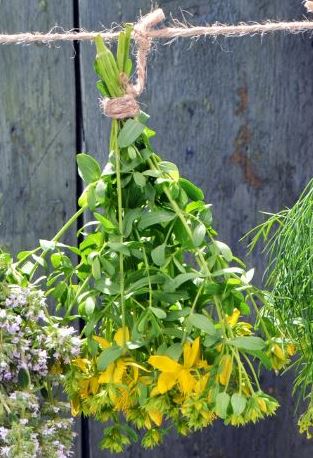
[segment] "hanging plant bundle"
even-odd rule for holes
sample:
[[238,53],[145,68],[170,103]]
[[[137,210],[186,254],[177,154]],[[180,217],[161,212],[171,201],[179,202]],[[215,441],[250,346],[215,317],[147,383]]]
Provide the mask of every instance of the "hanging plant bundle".
[[[83,413],[109,425],[104,432],[101,446],[117,453],[137,438],[137,431],[143,431],[142,445],[149,448],[157,445],[172,427],[184,435],[207,426],[219,418],[228,424],[237,426],[256,421],[274,413],[278,406],[277,401],[262,391],[252,360],[260,361],[267,369],[284,367],[289,359],[288,350],[282,341],[275,341],[275,329],[267,327],[261,317],[255,327],[246,321],[251,306],[258,314],[256,301],[265,301],[264,295],[251,284],[253,270],[246,272],[244,264],[233,255],[229,247],[218,239],[212,224],[211,206],[205,203],[202,191],[190,181],[181,177],[175,164],[160,159],[149,140],[156,134],[146,124],[149,116],[141,112],[131,118],[112,121],[109,160],[103,170],[93,157],[82,153],[77,157],[79,173],[87,186],[79,200],[80,208],[51,241],[41,240],[40,247],[33,251],[20,253],[17,267],[30,281],[41,266],[48,269],[47,294],[55,299],[58,310],[63,308],[67,321],[81,316],[85,323],[82,333],[82,347],[80,356],[74,359],[66,375],[66,390],[71,401],[73,414]],[[116,59],[100,38],[96,39],[97,53],[95,68],[100,80],[97,85],[102,95],[111,99],[124,96],[131,70],[129,51],[131,28],[130,24],[119,35]],[[87,215],[94,215],[78,232],[79,248],[62,244],[61,237],[82,215]],[[73,254],[78,256],[78,264],[73,263]],[[255,335],[258,327],[261,335]]]
[[69,403],[61,401],[62,375],[63,370],[80,351],[80,339],[74,335],[75,331],[72,327],[62,327],[57,320],[49,316],[43,292],[29,285],[22,287],[16,284],[16,273],[18,279],[23,280],[11,267],[11,259],[8,254],[0,253],[0,456],[11,458],[30,458],[39,457],[64,458],[72,456],[71,448],[73,439],[73,419],[69,418],[70,408]]
[[300,432],[306,432],[308,438],[312,437],[313,419],[313,283],[312,273],[313,265],[313,246],[312,242],[313,226],[313,181],[310,181],[303,193],[293,207],[272,215],[262,224],[252,231],[253,237],[251,244],[252,249],[261,238],[265,241],[269,260],[267,284],[272,288],[271,296],[264,310],[264,315],[273,319],[276,324],[289,339],[294,342],[300,352],[296,363],[297,375],[294,386],[301,396],[308,401],[308,409],[300,418],[299,422]]

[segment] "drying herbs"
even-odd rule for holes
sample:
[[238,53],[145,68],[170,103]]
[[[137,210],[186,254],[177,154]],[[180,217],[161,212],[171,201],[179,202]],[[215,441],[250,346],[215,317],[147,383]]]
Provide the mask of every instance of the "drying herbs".
[[80,339],[74,335],[74,329],[70,327],[63,327],[49,316],[43,292],[29,285],[9,284],[16,277],[25,283],[15,270],[10,267],[11,259],[8,254],[0,253],[0,419],[0,457],[17,458],[30,458],[39,457],[64,458],[72,456],[71,449],[73,438],[72,426],[73,420],[69,416],[69,404],[60,401],[61,375],[65,367],[76,357],[80,350]]
[[[277,401],[261,390],[255,366],[257,361],[268,369],[282,368],[288,363],[291,351],[282,341],[276,340],[273,331],[259,315],[257,303],[264,303],[266,296],[251,284],[253,270],[246,270],[242,261],[234,256],[228,246],[219,240],[213,226],[211,205],[205,203],[203,192],[194,184],[181,176],[175,164],[164,160],[155,152],[150,140],[156,133],[147,126],[148,116],[142,112],[137,116],[126,120],[112,120],[108,163],[103,168],[91,155],[79,154],[77,158],[80,175],[87,186],[79,200],[80,208],[51,241],[41,240],[38,249],[21,253],[15,266],[30,282],[42,267],[46,270],[46,294],[54,300],[68,322],[78,317],[84,320],[80,356],[74,357],[66,373],[65,388],[71,402],[73,415],[83,414],[108,424],[101,443],[102,447],[118,453],[141,435],[143,447],[155,447],[173,427],[184,436],[209,425],[221,418],[226,424],[238,426],[257,421],[274,413],[278,406]],[[125,94],[125,78],[130,78],[131,66],[129,51],[131,26],[127,26],[119,36],[116,58],[99,37],[96,41],[97,53],[95,68],[100,79],[97,86],[103,96],[113,98]],[[65,245],[62,241],[63,234],[84,215],[86,224],[78,231],[78,247]],[[258,315],[257,324],[251,324],[250,308]]]
[[297,372],[294,388],[307,403],[307,411],[299,418],[299,427],[301,432],[305,432],[308,438],[312,438],[313,424],[313,290],[313,279],[312,274],[313,260],[313,181],[310,181],[299,199],[292,208],[283,210],[276,214],[271,214],[265,222],[252,231],[251,249],[262,239],[265,243],[265,249],[268,255],[268,271],[267,282],[272,291],[267,305],[262,313],[267,318],[271,319],[281,331],[298,350],[298,357],[295,365]]

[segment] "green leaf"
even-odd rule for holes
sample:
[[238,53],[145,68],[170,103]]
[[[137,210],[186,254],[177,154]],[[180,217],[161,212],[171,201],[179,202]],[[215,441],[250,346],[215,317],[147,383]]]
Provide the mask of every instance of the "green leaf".
[[171,292],[173,292],[183,284],[188,281],[192,280],[196,278],[199,278],[200,274],[195,272],[190,272],[188,273],[183,273],[178,275],[173,279],[168,280],[165,284],[164,286],[164,290]]
[[244,284],[249,284],[252,280],[254,276],[255,270],[253,267],[252,269],[251,269],[242,275],[241,279]]
[[237,416],[241,415],[243,412],[246,406],[247,401],[245,397],[242,395],[238,393],[234,393],[231,398],[231,404],[233,411],[233,413]]
[[185,307],[184,309],[180,310],[174,310],[167,313],[167,316],[166,321],[175,321],[180,319],[180,318],[188,316],[190,314],[191,308],[189,307]]
[[158,246],[151,251],[151,256],[154,263],[158,266],[162,266],[165,262],[166,258],[165,257],[165,249],[166,245],[164,244]]
[[224,243],[219,241],[214,241],[214,243],[217,248],[221,254],[227,262],[231,262],[233,258],[232,252],[230,248]]
[[39,256],[38,256],[35,254],[33,254],[32,257],[36,262],[38,264],[42,267],[45,267],[46,263],[45,259],[43,257]]
[[141,187],[145,187],[146,183],[146,179],[144,175],[142,173],[138,172],[134,172],[133,175],[134,180],[137,185],[137,186]]
[[21,389],[24,390],[28,388],[31,382],[30,377],[28,370],[21,368],[18,373],[18,384]]
[[128,209],[126,210],[123,222],[124,229],[123,232],[124,237],[128,237],[131,233],[134,221],[140,216],[142,212],[140,208],[136,208],[134,209]]
[[115,295],[119,293],[120,293],[120,288],[119,284],[115,283],[111,283],[113,282],[108,278],[104,279],[103,277],[100,279],[95,281],[95,289],[102,292],[103,293],[109,295]]
[[129,249],[126,245],[121,243],[122,242],[110,242],[108,245],[113,252],[115,252],[123,254],[126,256],[130,256],[130,254],[131,254]]
[[179,183],[191,200],[198,201],[200,201],[204,199],[204,195],[201,189],[199,188],[190,181],[184,178],[179,178]]
[[145,125],[138,121],[134,119],[128,119],[120,131],[118,137],[118,145],[120,148],[124,148],[129,146],[132,145],[141,134],[145,128]]
[[207,335],[204,340],[203,345],[206,347],[211,347],[215,345],[220,339],[220,335],[217,333],[214,335]]
[[106,349],[102,351],[98,358],[97,363],[97,367],[99,371],[102,371],[106,369],[110,363],[114,362],[117,359],[122,355],[123,349],[119,347],[112,346],[112,347]]
[[225,392],[221,392],[223,393],[218,393],[218,395],[216,397],[216,402],[215,411],[218,416],[223,419],[225,419],[227,416],[227,411],[230,401],[230,395]]
[[201,223],[197,225],[193,232],[193,242],[196,247],[200,246],[204,239],[206,234],[206,228],[204,224],[202,223]]
[[165,355],[177,361],[180,357],[182,353],[183,350],[182,345],[181,343],[175,343],[170,346],[170,348],[169,346],[165,352]]
[[94,215],[96,219],[100,222],[104,230],[109,233],[115,230],[116,228],[116,226],[108,219],[101,214],[96,212],[94,212]]
[[228,341],[229,344],[234,346],[240,349],[245,350],[255,351],[264,349],[266,344],[264,340],[262,338],[254,336],[240,336],[235,338]]
[[138,226],[138,230],[143,230],[153,225],[163,223],[167,223],[173,220],[176,216],[177,215],[173,212],[168,211],[164,210],[160,210],[158,211],[154,211],[147,213],[143,214],[143,215],[140,219]]
[[202,201],[192,201],[186,206],[185,210],[187,213],[191,213],[195,211],[200,211],[205,209],[206,208],[204,202]]
[[94,297],[90,296],[86,298],[85,305],[85,311],[88,316],[92,315],[94,311],[96,303],[96,301]]
[[191,325],[212,336],[216,335],[216,330],[213,323],[209,318],[202,314],[201,314],[194,313],[189,316],[188,321]]
[[113,264],[105,258],[102,257],[100,258],[103,268],[108,275],[113,276],[115,272],[115,268]]
[[66,282],[62,281],[57,284],[57,285],[51,292],[51,296],[55,298],[56,299],[60,299],[66,290],[67,288]]
[[43,239],[39,240],[40,246],[43,250],[54,250],[56,246],[56,242],[47,240],[41,240]]
[[62,261],[63,255],[60,253],[53,253],[51,256],[50,260],[52,265],[55,269],[59,267]]
[[160,161],[158,165],[162,172],[167,174],[168,175],[176,182],[179,180],[179,171],[177,167],[174,163],[166,161]]
[[213,277],[225,275],[240,274],[244,273],[243,272],[243,269],[238,267],[229,267],[213,272],[212,272],[211,276]]
[[87,203],[90,210],[93,211],[95,210],[97,202],[96,197],[95,187],[93,186],[89,186],[87,189],[87,193],[86,195],[87,199]]
[[24,251],[20,251],[17,255],[17,259],[20,261],[22,261],[31,255],[36,251],[34,250],[30,250],[26,251],[26,250]]
[[101,174],[101,170],[99,165],[98,163],[92,156],[82,153],[83,154],[78,154],[76,158],[78,166],[78,172],[81,178],[88,184],[92,183],[96,181],[100,178]]
[[152,307],[151,305],[150,309],[155,316],[159,319],[165,319],[167,315],[165,311],[159,308],[155,307]]
[[106,195],[106,191],[107,187],[103,180],[99,180],[97,183],[95,190],[96,194],[96,197],[102,202]]
[[95,279],[95,280],[99,280],[101,277],[101,267],[100,262],[98,257],[95,257],[92,261],[92,274]]

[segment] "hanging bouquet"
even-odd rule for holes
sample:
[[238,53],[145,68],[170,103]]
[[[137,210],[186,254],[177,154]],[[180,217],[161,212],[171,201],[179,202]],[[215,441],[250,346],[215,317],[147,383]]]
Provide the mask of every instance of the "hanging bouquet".
[[[19,253],[17,261],[12,264],[4,254],[2,260],[6,266],[0,306],[0,345],[3,350],[0,358],[0,413],[4,426],[0,428],[0,447],[5,456],[70,456],[70,420],[62,414],[67,405],[58,401],[57,388],[63,383],[71,404],[72,414],[92,417],[106,424],[101,446],[117,453],[140,436],[142,445],[147,448],[155,447],[172,428],[184,436],[205,427],[220,419],[227,425],[239,426],[274,415],[279,403],[263,391],[259,383],[257,366],[278,372],[288,366],[299,342],[283,321],[284,315],[277,315],[273,293],[261,291],[252,284],[254,270],[246,267],[219,238],[213,226],[212,205],[205,203],[202,190],[180,174],[176,165],[161,158],[153,148],[152,139],[155,133],[148,125],[149,116],[140,110],[135,99],[141,91],[129,82],[133,64],[129,56],[132,26],[127,24],[119,36],[115,57],[98,36],[95,70],[100,79],[97,86],[102,96],[101,106],[112,119],[108,161],[104,168],[90,155],[78,154],[77,159],[79,173],[86,186],[78,202],[79,209],[51,240],[42,240],[36,249]],[[145,71],[143,63],[149,46],[147,37],[137,30],[136,35],[140,46],[137,73],[142,80]],[[66,232],[81,219],[85,224],[78,229],[76,246],[65,245],[62,240]],[[53,301],[57,312],[62,313],[62,320],[50,317],[46,308],[46,297]],[[79,317],[83,322],[80,340],[76,337],[70,323]],[[35,279],[45,293],[31,286]]]
[[[274,414],[278,406],[277,401],[261,390],[255,364],[278,370],[286,366],[294,350],[284,339],[282,334],[277,337],[276,328],[259,314],[259,305],[267,302],[267,295],[252,285],[253,269],[247,271],[242,261],[234,256],[226,244],[218,240],[213,225],[211,205],[205,203],[202,190],[181,175],[175,164],[164,160],[155,152],[150,140],[156,133],[147,126],[149,116],[141,111],[126,119],[113,119],[108,162],[103,169],[91,155],[79,154],[77,158],[79,172],[87,187],[78,201],[80,208],[51,241],[41,240],[38,249],[21,253],[14,267],[30,281],[43,267],[47,272],[47,295],[54,299],[57,310],[64,310],[64,320],[84,319],[80,355],[73,357],[69,366],[66,360],[65,388],[71,402],[73,415],[83,414],[108,424],[100,446],[119,453],[125,446],[138,439],[138,431],[143,431],[142,445],[148,448],[158,445],[173,427],[183,436],[207,426],[219,419],[230,425],[240,426]],[[128,24],[119,36],[116,58],[99,37],[96,41],[97,53],[95,68],[101,80],[96,84],[103,97],[111,99],[124,97],[132,67],[129,50],[132,27]],[[78,232],[78,247],[65,245],[61,240],[66,231],[84,215],[86,223]],[[251,308],[258,318],[252,323]],[[73,253],[78,257],[78,263],[73,262]]]
[[73,438],[72,425],[73,421],[69,416],[69,404],[60,401],[62,374],[65,368],[80,351],[80,339],[74,335],[76,331],[70,327],[63,327],[54,319],[48,315],[44,293],[30,285],[22,286],[7,283],[17,274],[10,268],[11,258],[6,254],[1,252],[0,257],[0,420],[0,456],[11,458],[30,458],[39,457],[64,458],[72,456],[71,447]]

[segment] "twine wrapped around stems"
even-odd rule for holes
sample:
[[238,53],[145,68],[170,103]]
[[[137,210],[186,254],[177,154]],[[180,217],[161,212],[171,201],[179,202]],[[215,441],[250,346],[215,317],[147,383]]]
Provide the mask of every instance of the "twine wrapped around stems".
[[304,5],[306,8],[308,12],[313,12],[313,1],[306,1]]
[[136,116],[140,110],[137,100],[145,86],[147,59],[151,47],[152,39],[148,34],[152,29],[156,25],[164,20],[165,16],[162,9],[158,9],[142,17],[134,27],[133,36],[137,46],[136,66],[137,80],[135,84],[130,83],[121,75],[122,82],[125,87],[125,95],[111,99],[109,98],[102,98],[100,104],[101,108],[104,115],[114,119],[123,119]]

